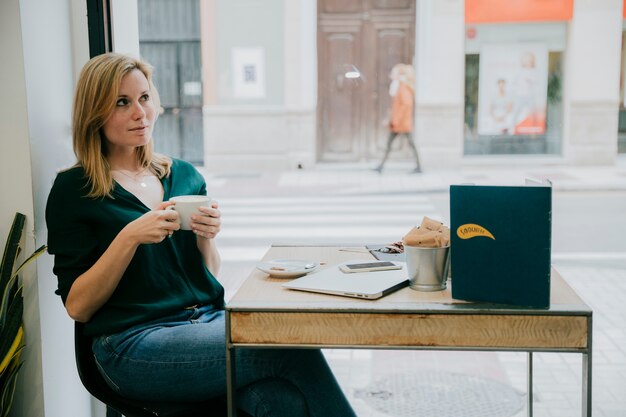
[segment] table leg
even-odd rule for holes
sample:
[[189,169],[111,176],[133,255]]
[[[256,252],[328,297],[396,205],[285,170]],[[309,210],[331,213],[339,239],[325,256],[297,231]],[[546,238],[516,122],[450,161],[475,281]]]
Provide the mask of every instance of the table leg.
[[583,353],[582,360],[582,417],[592,417],[592,333],[592,317],[588,318],[587,352]]
[[582,417],[591,417],[592,413],[591,406],[591,372],[592,374],[591,365],[591,355],[584,352],[582,363]]
[[237,413],[235,398],[236,391],[235,388],[235,348],[231,345],[230,328],[230,315],[227,310],[225,314],[226,332],[226,381],[227,405],[228,417],[236,417]]
[[533,352],[530,350],[527,354],[527,364],[528,368],[527,373],[527,417],[533,417]]

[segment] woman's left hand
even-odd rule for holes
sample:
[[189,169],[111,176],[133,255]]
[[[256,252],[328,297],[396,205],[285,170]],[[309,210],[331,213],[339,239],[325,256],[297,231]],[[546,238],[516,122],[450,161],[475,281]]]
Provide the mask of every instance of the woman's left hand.
[[192,221],[191,226],[192,230],[197,236],[208,239],[212,239],[220,232],[221,226],[221,214],[218,208],[218,204],[215,200],[211,202],[211,207],[200,207],[199,210],[200,213],[192,215],[191,218]]

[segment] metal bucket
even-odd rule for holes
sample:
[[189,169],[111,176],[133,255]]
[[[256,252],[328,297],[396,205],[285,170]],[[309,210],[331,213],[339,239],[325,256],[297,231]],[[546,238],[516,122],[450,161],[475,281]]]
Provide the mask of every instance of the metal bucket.
[[423,291],[437,291],[445,289],[450,265],[450,246],[434,248],[429,248],[409,246],[404,247],[409,278],[409,284],[412,289]]

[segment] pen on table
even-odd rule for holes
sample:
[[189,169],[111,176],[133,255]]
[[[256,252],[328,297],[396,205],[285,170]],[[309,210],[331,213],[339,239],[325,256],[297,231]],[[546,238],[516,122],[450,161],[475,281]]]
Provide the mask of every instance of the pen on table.
[[370,252],[366,249],[356,248],[339,248],[339,251],[351,252],[362,253],[368,253]]

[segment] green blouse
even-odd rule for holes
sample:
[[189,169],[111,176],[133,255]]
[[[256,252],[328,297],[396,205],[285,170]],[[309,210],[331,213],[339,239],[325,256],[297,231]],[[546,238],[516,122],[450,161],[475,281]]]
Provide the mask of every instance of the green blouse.
[[[193,232],[180,230],[157,244],[143,244],[139,246],[112,296],[93,316],[84,329],[88,335],[112,334],[121,331],[131,326],[156,319],[187,306],[211,303],[221,309],[224,305],[224,291],[222,286],[205,266]],[[86,271],[97,261],[120,231],[130,222],[151,210],[116,182],[111,197],[96,199],[86,197],[88,187],[83,168],[75,167],[58,174],[48,198],[46,210],[46,219],[48,231],[48,252],[54,256],[54,273],[58,278],[57,292],[64,304],[74,280]],[[174,159],[170,175],[161,180],[164,190],[164,202],[177,195],[206,194],[206,184],[203,178],[190,163]]]

